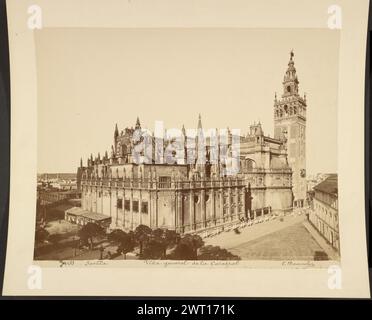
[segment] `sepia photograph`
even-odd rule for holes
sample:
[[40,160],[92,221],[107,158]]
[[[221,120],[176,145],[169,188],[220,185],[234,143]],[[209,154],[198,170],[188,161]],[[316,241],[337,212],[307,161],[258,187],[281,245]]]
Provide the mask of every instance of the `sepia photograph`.
[[289,260],[310,261],[339,260],[340,250],[338,218],[337,147],[337,107],[339,32],[319,29],[205,29],[60,29],[42,29],[35,32],[36,63],[38,83],[38,168],[34,260],[127,260]]
[[[234,1],[137,0],[79,1],[18,0],[7,2],[11,99],[9,211],[3,294],[14,296],[183,297],[277,297],[312,298],[369,297],[366,221],[365,104],[366,36],[369,1],[329,3],[325,0],[299,2],[294,0]],[[154,309],[141,305],[143,314]]]

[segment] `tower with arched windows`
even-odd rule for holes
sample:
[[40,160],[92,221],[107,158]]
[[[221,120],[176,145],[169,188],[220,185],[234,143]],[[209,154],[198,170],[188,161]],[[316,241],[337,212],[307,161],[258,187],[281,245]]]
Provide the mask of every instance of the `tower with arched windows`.
[[275,93],[274,108],[274,137],[285,142],[285,146],[287,150],[288,158],[288,162],[293,172],[292,178],[294,202],[294,206],[300,207],[303,206],[306,199],[306,110],[307,106],[306,101],[306,95],[300,97],[299,90],[299,83],[294,64],[294,53],[291,51],[287,70],[284,76],[283,83],[283,93],[279,99]]

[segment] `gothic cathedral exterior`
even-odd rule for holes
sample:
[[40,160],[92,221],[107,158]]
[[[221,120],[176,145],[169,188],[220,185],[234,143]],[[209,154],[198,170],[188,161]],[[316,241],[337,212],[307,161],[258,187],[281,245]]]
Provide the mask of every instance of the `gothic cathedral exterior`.
[[[233,138],[239,142],[239,156],[234,159],[240,163],[239,171],[231,175],[224,174],[227,163],[225,158],[218,156],[218,160],[212,163],[210,145],[203,146],[196,140],[194,150],[174,150],[175,155],[179,153],[186,157],[183,161],[173,163],[150,161],[138,163],[133,156],[133,150],[137,149],[136,140],[137,132],[141,138],[144,131],[138,118],[134,128],[125,128],[121,133],[116,125],[114,132],[114,142],[111,148],[111,153],[105,152],[104,156],[90,157],[84,167],[82,160],[78,171],[78,187],[82,194],[82,208],[76,208],[72,214],[87,217],[101,217],[110,219],[110,228],[121,228],[125,230],[132,230],[141,223],[154,228],[169,228],[181,233],[218,229],[240,220],[265,219],[267,215],[284,213],[305,205],[306,193],[305,133],[306,123],[306,97],[300,97],[298,91],[298,82],[292,51],[284,79],[282,97],[278,100],[275,94],[274,115],[274,137],[265,135],[261,123],[253,123],[246,134],[232,135],[228,129],[227,146],[220,142],[221,132],[217,130],[218,144],[217,150],[225,149],[230,150]],[[191,161],[185,156],[191,152],[198,155],[198,149],[205,150],[206,161],[200,163],[197,157]],[[154,154],[158,150],[156,137],[148,136],[150,140],[150,153]],[[173,142],[166,139],[161,147],[163,151]],[[188,137],[183,127],[182,132],[182,140],[187,141]],[[202,124],[199,116],[198,131],[202,134]]]
[[284,141],[287,152],[288,162],[293,171],[292,178],[294,201],[294,207],[301,207],[305,205],[306,197],[306,115],[307,104],[306,103],[306,93],[303,98],[299,94],[299,83],[293,58],[294,54],[292,50],[288,64],[288,68],[284,76],[283,83],[283,93],[280,100],[275,94],[274,111],[274,138]]

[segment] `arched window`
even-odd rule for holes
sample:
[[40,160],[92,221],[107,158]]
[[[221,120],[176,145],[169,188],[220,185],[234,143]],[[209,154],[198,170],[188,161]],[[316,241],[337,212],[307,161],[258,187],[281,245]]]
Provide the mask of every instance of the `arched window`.
[[253,170],[255,164],[254,160],[247,158],[243,160],[244,166],[243,165],[244,171],[245,172],[249,172]]

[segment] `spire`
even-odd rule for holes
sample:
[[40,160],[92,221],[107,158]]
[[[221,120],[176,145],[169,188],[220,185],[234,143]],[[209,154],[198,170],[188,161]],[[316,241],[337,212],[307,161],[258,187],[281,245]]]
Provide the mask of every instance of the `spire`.
[[114,134],[115,142],[116,140],[116,139],[119,135],[119,133],[117,124],[116,122]]
[[198,127],[197,125],[198,130],[201,129],[202,129],[202,128],[201,113],[200,115],[199,113],[198,122]]
[[182,133],[186,138],[186,130],[184,125],[182,125]]
[[262,127],[260,122],[259,120],[256,128],[256,135],[263,135],[263,132]]
[[111,158],[115,158],[115,150],[113,144],[111,147]]
[[283,80],[283,97],[289,96],[292,95],[297,95],[298,93],[298,85],[299,83],[296,72],[296,68],[294,66],[294,53],[293,48],[290,52],[290,59],[288,63],[288,67]]
[[141,126],[140,121],[138,116],[137,118],[135,128],[136,129],[141,129]]
[[81,157],[80,162],[80,166],[82,169],[83,165],[83,161]]

